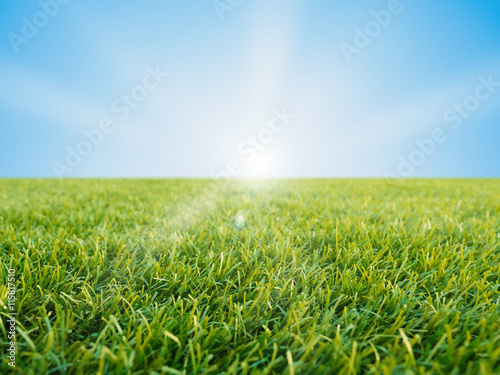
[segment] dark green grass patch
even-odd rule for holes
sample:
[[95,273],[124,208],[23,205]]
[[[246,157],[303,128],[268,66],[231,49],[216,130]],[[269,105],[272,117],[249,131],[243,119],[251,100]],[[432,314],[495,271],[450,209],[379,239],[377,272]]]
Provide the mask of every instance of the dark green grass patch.
[[[209,180],[4,180],[0,182],[1,319],[0,330],[2,353],[0,372],[26,374],[390,374],[500,374],[500,180],[299,180],[236,182],[221,186]],[[16,369],[7,366],[7,269],[16,270],[17,350]]]

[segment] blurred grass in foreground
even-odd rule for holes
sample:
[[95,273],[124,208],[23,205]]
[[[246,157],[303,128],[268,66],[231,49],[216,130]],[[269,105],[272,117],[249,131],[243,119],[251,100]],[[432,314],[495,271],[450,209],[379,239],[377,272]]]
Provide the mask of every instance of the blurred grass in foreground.
[[[500,374],[500,180],[307,180],[237,181],[221,187],[209,180],[0,180],[1,301],[7,301],[7,268],[17,270],[18,349],[16,373],[25,374],[273,374],[346,374],[365,373]],[[12,370],[6,363],[7,347],[6,316],[2,314],[0,328],[3,348],[0,369],[3,374]]]

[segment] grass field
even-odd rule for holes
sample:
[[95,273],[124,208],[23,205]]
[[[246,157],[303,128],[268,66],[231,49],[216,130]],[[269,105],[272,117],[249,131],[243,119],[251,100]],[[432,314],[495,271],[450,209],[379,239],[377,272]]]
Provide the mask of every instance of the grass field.
[[220,187],[210,180],[1,180],[0,185],[1,300],[7,305],[7,269],[16,270],[17,350],[16,369],[7,366],[7,309],[3,306],[1,330],[2,354],[0,373],[43,374],[407,374],[500,374],[500,180],[297,180],[236,182]]

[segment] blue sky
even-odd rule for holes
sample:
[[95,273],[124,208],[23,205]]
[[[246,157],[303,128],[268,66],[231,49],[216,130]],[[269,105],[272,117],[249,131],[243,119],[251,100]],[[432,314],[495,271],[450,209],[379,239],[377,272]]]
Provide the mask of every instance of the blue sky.
[[314,0],[170,1],[68,1],[45,0],[0,3],[0,177],[192,177],[219,176],[244,177],[500,177],[500,1],[431,0],[351,1]]

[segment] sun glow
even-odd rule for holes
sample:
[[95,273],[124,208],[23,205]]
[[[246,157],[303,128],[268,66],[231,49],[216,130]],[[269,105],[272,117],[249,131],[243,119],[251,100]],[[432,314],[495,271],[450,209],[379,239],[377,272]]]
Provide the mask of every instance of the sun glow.
[[269,177],[272,165],[272,161],[270,157],[266,155],[259,155],[253,160],[248,162],[248,163],[245,167],[245,171],[244,175],[249,178],[264,178]]

